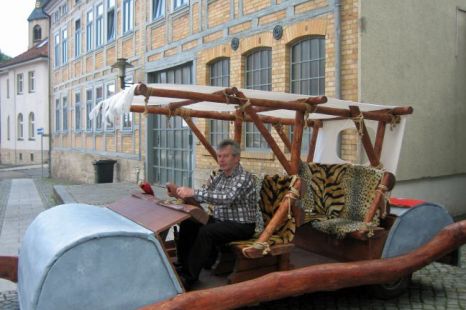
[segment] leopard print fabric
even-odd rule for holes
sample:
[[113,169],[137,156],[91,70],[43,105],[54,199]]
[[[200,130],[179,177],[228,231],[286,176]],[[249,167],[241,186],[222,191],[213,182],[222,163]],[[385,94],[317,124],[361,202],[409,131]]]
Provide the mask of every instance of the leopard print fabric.
[[314,228],[323,232],[335,235],[338,238],[342,238],[348,233],[359,230],[379,226],[379,214],[377,213],[371,223],[364,223],[364,216],[368,211],[375,197],[378,185],[383,176],[383,171],[370,167],[348,164],[336,164],[330,165],[324,164],[310,163],[307,170],[305,166],[300,170],[300,175],[305,188],[304,193],[309,192],[313,195],[307,201],[303,201],[303,206],[305,210],[305,223],[310,222]]

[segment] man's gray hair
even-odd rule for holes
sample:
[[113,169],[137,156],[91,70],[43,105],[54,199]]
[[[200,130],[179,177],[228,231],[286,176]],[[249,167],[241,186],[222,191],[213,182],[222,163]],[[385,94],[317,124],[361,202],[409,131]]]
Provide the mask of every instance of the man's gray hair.
[[236,156],[240,156],[241,150],[240,145],[235,141],[231,139],[223,139],[218,145],[217,149],[219,150],[224,148],[228,146],[231,146],[232,150],[232,155]]

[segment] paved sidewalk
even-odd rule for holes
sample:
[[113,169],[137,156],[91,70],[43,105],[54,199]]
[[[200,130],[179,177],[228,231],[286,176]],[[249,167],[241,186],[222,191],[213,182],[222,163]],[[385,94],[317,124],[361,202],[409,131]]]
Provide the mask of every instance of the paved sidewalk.
[[[39,213],[44,210],[43,203],[32,179],[15,179],[11,180],[5,180],[1,182],[0,193],[4,197],[0,204],[0,237],[0,255],[14,256],[18,255],[21,240],[28,226]],[[0,292],[16,290],[16,284],[9,281],[0,279]]]

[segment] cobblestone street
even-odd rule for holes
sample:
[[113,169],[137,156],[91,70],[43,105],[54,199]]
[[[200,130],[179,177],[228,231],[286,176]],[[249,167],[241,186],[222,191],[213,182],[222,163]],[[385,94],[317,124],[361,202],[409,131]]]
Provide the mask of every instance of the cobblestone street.
[[[397,298],[389,300],[376,299],[370,296],[367,289],[362,287],[345,289],[333,292],[322,292],[287,298],[281,300],[269,302],[246,308],[252,310],[275,309],[388,309],[466,309],[466,268],[462,267],[454,267],[438,263],[434,263],[413,274],[413,279],[405,294]],[[28,178],[32,179],[45,209],[55,205],[53,197],[53,186],[59,184],[68,185],[68,182],[40,177],[41,170],[31,171],[14,171],[4,172],[0,171],[0,231],[1,231],[13,179],[18,178],[24,179]],[[12,289],[0,292],[0,309],[4,310],[19,309],[16,290]],[[466,245],[461,250],[462,265],[466,266]]]

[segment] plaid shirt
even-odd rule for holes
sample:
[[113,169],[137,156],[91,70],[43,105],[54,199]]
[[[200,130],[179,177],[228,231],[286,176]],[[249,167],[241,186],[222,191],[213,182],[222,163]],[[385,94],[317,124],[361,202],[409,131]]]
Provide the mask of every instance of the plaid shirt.
[[255,223],[256,219],[256,194],[254,180],[251,174],[245,170],[238,164],[233,170],[230,176],[225,175],[222,170],[215,176],[209,180],[208,184],[204,185],[203,188],[194,191],[194,198],[199,202],[209,203],[214,205],[214,210],[213,217],[221,221],[228,220],[243,223]]

